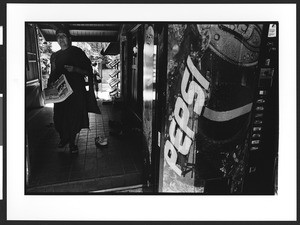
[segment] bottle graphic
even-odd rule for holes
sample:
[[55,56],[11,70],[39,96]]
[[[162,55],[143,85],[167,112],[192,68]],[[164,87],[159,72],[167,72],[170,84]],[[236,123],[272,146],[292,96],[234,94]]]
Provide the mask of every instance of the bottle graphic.
[[257,68],[261,38],[261,26],[253,24],[190,24],[186,25],[174,25],[169,27],[168,78],[167,91],[168,95],[167,112],[168,120],[165,130],[164,160],[164,182],[165,190],[179,190],[187,184],[186,190],[192,190],[190,186],[203,187],[204,180],[220,178],[234,177],[237,181],[243,173],[245,152],[248,145],[246,139],[250,121],[250,114],[253,104],[254,93],[257,81]]
[[198,132],[195,138],[197,151],[195,167],[196,174],[195,183],[196,187],[202,179],[228,178],[232,177],[236,178],[242,176],[245,165],[244,160],[248,144],[246,140],[251,118],[250,112],[252,108],[257,80],[257,68],[261,39],[261,26],[253,24],[216,24],[209,26],[196,25],[201,34],[203,30],[207,30],[209,42],[208,47],[199,61],[199,71],[209,80],[210,84],[209,94],[203,114],[199,119],[198,126]]

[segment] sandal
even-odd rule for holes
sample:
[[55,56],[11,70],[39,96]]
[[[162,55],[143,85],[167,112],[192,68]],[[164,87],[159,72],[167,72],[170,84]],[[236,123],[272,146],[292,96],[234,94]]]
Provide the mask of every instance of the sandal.
[[98,147],[104,147],[108,145],[108,138],[100,137],[96,137],[95,140],[95,145]]

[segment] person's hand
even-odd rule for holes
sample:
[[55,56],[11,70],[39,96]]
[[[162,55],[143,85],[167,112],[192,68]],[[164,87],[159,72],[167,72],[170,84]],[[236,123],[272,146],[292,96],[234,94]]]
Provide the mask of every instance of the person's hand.
[[64,67],[68,72],[72,73],[73,72],[77,72],[78,70],[78,68],[74,66],[68,65],[64,65]]

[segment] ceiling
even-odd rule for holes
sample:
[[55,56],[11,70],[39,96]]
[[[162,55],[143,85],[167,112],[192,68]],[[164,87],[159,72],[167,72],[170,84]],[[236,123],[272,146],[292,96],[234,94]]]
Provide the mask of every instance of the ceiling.
[[44,22],[36,24],[41,32],[45,40],[51,42],[56,41],[56,30],[59,28],[64,27],[68,29],[74,42],[111,42],[102,52],[103,55],[114,55],[119,54],[120,50],[119,45],[119,35],[121,31],[122,27],[122,23],[98,23],[94,22],[90,23],[43,23]]
[[119,34],[121,30],[122,24],[118,23],[87,23],[83,23],[36,23],[39,29],[44,37],[46,41],[56,41],[56,37],[55,32],[59,27],[65,27],[69,30],[72,37],[72,41],[77,42],[119,42]]

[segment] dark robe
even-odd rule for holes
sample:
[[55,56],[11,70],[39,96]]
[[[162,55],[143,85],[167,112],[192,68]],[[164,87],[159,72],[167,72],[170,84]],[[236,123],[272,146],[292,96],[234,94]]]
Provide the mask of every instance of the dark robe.
[[56,52],[51,55],[51,72],[49,80],[50,84],[51,83],[58,79],[61,74],[65,74],[66,78],[74,92],[63,102],[54,104],[54,117],[53,115],[55,129],[56,129],[60,136],[61,140],[68,141],[75,138],[76,134],[83,128],[89,128],[89,124],[87,100],[87,92],[85,88],[85,82],[84,75],[72,72],[73,73],[69,73],[63,66],[68,65],[78,67],[88,72],[87,76],[92,76],[92,71],[91,62],[80,48],[72,46],[65,50],[60,50]]

